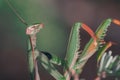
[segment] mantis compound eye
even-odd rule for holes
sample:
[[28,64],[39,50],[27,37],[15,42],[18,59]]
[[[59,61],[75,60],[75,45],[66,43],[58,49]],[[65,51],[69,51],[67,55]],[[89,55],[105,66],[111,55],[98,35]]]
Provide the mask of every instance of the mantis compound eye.
[[41,29],[42,29],[44,25],[42,24],[37,24],[29,26],[26,30],[26,34],[29,35],[33,35],[39,32],[40,30]]

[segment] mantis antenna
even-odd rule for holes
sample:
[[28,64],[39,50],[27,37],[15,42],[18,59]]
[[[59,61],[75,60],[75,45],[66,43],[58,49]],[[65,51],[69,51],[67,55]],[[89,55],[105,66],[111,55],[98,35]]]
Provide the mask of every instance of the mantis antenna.
[[9,0],[5,0],[8,5],[12,10],[21,22],[27,26],[28,26],[27,22],[21,17],[13,6],[10,2]]

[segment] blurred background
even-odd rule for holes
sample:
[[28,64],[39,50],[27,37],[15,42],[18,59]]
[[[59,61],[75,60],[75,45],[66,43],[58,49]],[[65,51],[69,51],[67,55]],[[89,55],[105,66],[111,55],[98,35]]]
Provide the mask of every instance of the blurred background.
[[[45,27],[40,32],[37,36],[38,40],[37,41],[37,45],[40,50],[46,51],[57,55],[62,58],[64,58],[66,50],[67,44],[68,39],[71,28],[74,23],[80,21],[78,22],[83,22],[90,26],[95,32],[96,29],[103,20],[107,18],[113,18],[120,19],[120,0],[10,0],[10,1],[20,15],[20,16],[24,18],[26,22],[30,25],[37,23],[44,23]],[[25,33],[26,26],[22,23],[19,20],[15,15],[14,13],[5,2],[5,0],[0,0],[0,80],[29,80],[28,70],[27,61],[27,55],[26,57],[27,51],[27,37]],[[115,45],[110,49],[112,50],[114,55],[116,54],[120,54],[120,39],[119,35],[120,27],[116,26],[117,25],[112,24],[107,34],[106,39],[105,37],[106,41],[112,41],[117,43],[117,45]],[[96,68],[96,63],[95,58],[96,60],[96,55],[94,55],[88,62],[86,65],[82,74],[80,77],[85,79],[88,80],[93,80],[96,76],[97,69]],[[39,69],[41,80],[54,80],[46,71],[42,66],[40,70]],[[90,37],[85,31],[81,30],[82,47],[81,48],[83,50],[84,46],[89,39]],[[104,79],[107,80],[114,80],[111,78],[107,78],[109,79]],[[61,71],[61,68],[57,68],[60,69]]]

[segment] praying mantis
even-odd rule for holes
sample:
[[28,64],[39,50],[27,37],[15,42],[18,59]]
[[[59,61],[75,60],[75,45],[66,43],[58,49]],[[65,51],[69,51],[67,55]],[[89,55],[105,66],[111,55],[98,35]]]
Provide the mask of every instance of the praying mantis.
[[[99,63],[100,60],[102,56],[107,49],[112,46],[113,42],[110,41],[108,42],[105,41],[104,38],[106,35],[107,30],[111,23],[116,23],[114,24],[120,25],[120,21],[116,19],[113,19],[109,18],[103,21],[96,31],[95,34],[90,27],[85,24],[81,22],[78,22],[72,27],[70,35],[67,49],[65,59],[62,59],[55,55],[51,54],[47,52],[38,50],[36,44],[37,36],[37,32],[38,34],[43,27],[44,29],[44,24],[42,23],[37,24],[29,26],[23,18],[21,17],[20,16],[14,8],[9,1],[10,0],[5,0],[9,6],[20,20],[23,23],[27,26],[28,26],[26,30],[26,34],[28,37],[28,55],[27,53],[28,59],[28,64],[30,76],[30,80],[40,80],[40,76],[38,71],[39,67],[38,64],[41,64],[49,73],[51,75],[57,80],[79,80],[79,77],[82,71],[84,66],[91,56],[95,54],[96,51],[98,51],[97,62]],[[81,28],[85,30],[91,37],[91,38],[85,46],[85,47],[81,52],[80,49],[80,30]],[[58,71],[54,65],[62,66],[64,68],[63,73],[63,74]],[[103,47],[100,47],[101,46]]]

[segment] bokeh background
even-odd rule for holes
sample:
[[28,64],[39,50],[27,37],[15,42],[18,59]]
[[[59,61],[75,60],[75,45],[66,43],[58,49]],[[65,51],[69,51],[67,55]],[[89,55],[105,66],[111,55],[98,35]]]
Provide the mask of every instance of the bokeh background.
[[[95,31],[96,29],[103,20],[107,18],[115,18],[120,19],[120,0],[10,0],[10,1],[20,15],[24,18],[26,22],[30,25],[37,23],[44,23],[45,27],[40,32],[37,36],[38,40],[37,41],[37,45],[40,50],[46,51],[57,55],[62,58],[64,58],[66,50],[68,38],[69,36],[70,30],[73,24],[78,21],[86,23],[88,25]],[[29,80],[28,70],[27,61],[27,55],[26,57],[27,51],[27,37],[25,33],[25,29],[28,27],[24,25],[24,24],[20,22],[13,12],[5,2],[5,0],[0,0],[0,80]],[[115,45],[110,49],[112,50],[114,55],[116,54],[120,54],[120,36],[119,38],[120,32],[120,27],[116,26],[117,25],[112,24],[107,34],[108,34],[105,39],[108,41],[110,40],[117,43],[117,45]],[[87,63],[81,76],[81,78],[85,78],[87,80],[93,80],[96,76],[97,69],[96,68],[96,63],[95,58],[96,60],[96,55],[94,55]],[[40,74],[41,80],[54,80],[44,69],[41,65],[39,70]],[[81,48],[83,50],[84,46],[89,39],[90,37],[85,31],[81,30],[82,47]],[[113,80],[112,78],[108,78],[104,80]],[[62,69],[58,67],[59,71],[60,70]]]

